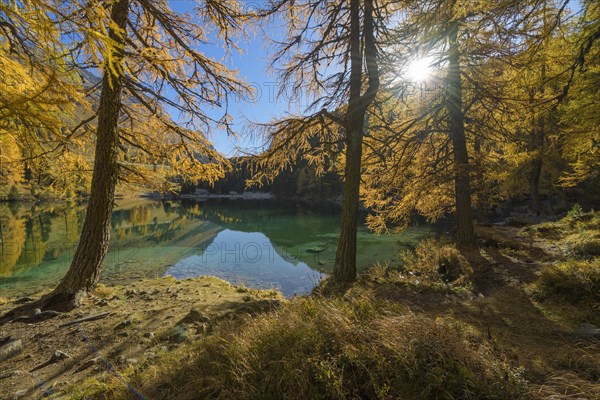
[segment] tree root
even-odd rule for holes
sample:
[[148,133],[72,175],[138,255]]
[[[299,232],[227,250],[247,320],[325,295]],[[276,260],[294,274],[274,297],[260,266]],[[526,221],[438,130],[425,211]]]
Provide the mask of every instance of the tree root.
[[17,322],[34,323],[43,321],[57,316],[65,312],[71,311],[79,306],[85,293],[69,294],[51,292],[37,300],[23,304],[9,311],[0,317],[0,327],[8,323]]

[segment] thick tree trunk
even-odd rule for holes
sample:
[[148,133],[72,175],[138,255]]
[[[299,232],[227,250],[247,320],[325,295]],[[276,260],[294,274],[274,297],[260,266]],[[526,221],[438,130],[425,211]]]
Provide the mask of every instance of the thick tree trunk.
[[116,27],[120,27],[121,33],[111,30],[110,38],[120,45],[113,50],[111,67],[105,66],[98,115],[98,122],[93,174],[89,201],[79,243],[69,270],[52,294],[50,302],[71,302],[77,306],[81,297],[98,283],[103,261],[107,252],[110,232],[110,224],[114,198],[114,194],[118,176],[117,154],[118,150],[118,121],[121,107],[122,75],[119,70],[122,66],[124,37],[128,10],[128,0],[120,0],[112,5],[111,18]]
[[352,282],[356,277],[357,272],[356,265],[357,229],[361,166],[362,150],[363,124],[357,121],[348,129],[347,136],[346,162],[344,174],[343,201],[341,214],[340,235],[336,255],[332,279],[338,282]]
[[369,85],[365,93],[361,95],[363,54],[361,49],[360,18],[360,0],[351,0],[350,9],[350,53],[351,58],[350,75],[350,95],[345,119],[346,151],[344,178],[343,199],[340,228],[340,235],[332,277],[335,282],[352,282],[357,276],[356,261],[357,231],[361,168],[363,133],[366,110],[373,101],[379,88],[379,75],[375,42],[374,37],[373,0],[365,0],[364,23],[364,35],[365,57],[367,68]]
[[457,229],[456,238],[457,246],[461,249],[468,250],[476,248],[475,236],[474,232],[471,201],[471,189],[467,149],[464,124],[464,114],[462,108],[462,90],[458,44],[458,23],[454,23],[450,31],[449,38],[449,49],[448,53],[449,69],[447,78],[448,96],[447,106],[449,117],[449,130],[453,151],[455,175],[454,181],[455,187],[456,219]]

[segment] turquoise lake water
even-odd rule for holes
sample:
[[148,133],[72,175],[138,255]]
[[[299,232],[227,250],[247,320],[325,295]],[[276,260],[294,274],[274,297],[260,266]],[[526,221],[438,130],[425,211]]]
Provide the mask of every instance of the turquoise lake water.
[[[272,201],[227,200],[196,202],[128,200],[117,204],[113,213],[110,249],[104,264],[102,281],[108,284],[117,283],[122,284],[150,277],[171,276],[180,279],[205,275],[213,275],[235,283],[257,288],[276,288],[288,296],[307,293],[332,270],[339,227],[339,218],[335,213],[311,211],[298,206],[278,204]],[[85,214],[85,204],[65,203],[39,204],[0,203],[0,296],[8,297],[29,295],[54,286],[67,271],[76,246]],[[358,235],[358,267],[364,269],[376,262],[397,261],[400,251],[414,246],[421,238],[434,233],[430,225],[412,227],[400,234],[375,235],[361,225]]]

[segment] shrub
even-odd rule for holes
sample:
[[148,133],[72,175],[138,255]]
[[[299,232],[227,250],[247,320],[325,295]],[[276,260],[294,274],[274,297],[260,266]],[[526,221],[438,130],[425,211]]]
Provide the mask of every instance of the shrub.
[[573,221],[577,221],[585,219],[587,219],[589,215],[584,212],[582,207],[577,203],[575,203],[572,208],[567,214],[566,218],[567,218]]
[[538,300],[544,300],[551,298],[567,302],[576,305],[586,305],[600,310],[600,299],[597,297],[600,292],[600,257],[592,260],[582,261],[573,260],[552,266],[543,270],[538,280],[529,286],[528,290],[533,297]]
[[570,244],[569,253],[578,258],[591,258],[600,256],[600,238],[588,238],[582,239]]
[[558,239],[562,238],[565,234],[565,226],[559,222],[547,222],[535,225],[524,228],[524,231],[529,233],[536,237],[551,239]]
[[308,298],[295,300],[280,311],[251,321],[240,332],[225,339],[214,338],[203,342],[189,364],[181,367],[181,359],[173,358],[179,369],[163,374],[155,386],[155,397],[160,399],[163,394],[180,399],[212,398],[235,399],[339,399],[358,398],[381,399],[393,398],[412,399],[430,398],[443,399],[519,399],[524,390],[524,384],[518,371],[510,367],[504,358],[468,326],[450,318],[435,319],[411,314],[400,315],[381,312],[378,304],[366,299],[345,301]]
[[405,269],[421,277],[425,280],[432,282],[440,281],[459,285],[467,283],[472,275],[472,269],[468,262],[465,258],[453,245],[440,243],[438,240],[429,238],[421,241],[414,252],[403,253],[403,259],[405,263]]

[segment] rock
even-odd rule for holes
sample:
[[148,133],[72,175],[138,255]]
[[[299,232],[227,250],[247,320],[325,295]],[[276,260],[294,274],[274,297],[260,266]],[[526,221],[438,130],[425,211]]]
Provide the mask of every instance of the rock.
[[16,340],[12,340],[5,344],[0,347],[0,362],[10,358],[22,352],[23,348],[22,339],[18,339]]
[[65,359],[72,358],[68,354],[62,351],[58,350],[56,350],[53,354],[49,362],[54,363],[52,362],[57,362]]
[[179,321],[178,325],[181,324],[189,323],[202,322],[209,322],[210,319],[206,316],[200,313],[195,307],[191,308],[189,312],[183,319]]
[[26,398],[24,397],[28,394],[28,390],[24,389],[23,390],[19,390],[14,393],[13,399],[15,399],[16,400]]
[[202,333],[203,334],[207,334],[211,332],[212,330],[212,326],[208,323],[203,323],[199,325],[197,325],[197,332],[198,334]]
[[132,325],[133,321],[131,318],[129,318],[122,321],[115,326],[115,329],[121,329],[126,327]]
[[575,339],[592,339],[596,338],[600,339],[600,328],[592,324],[586,323],[581,323],[577,329],[574,334]]
[[143,337],[147,339],[151,340],[155,338],[155,333],[153,332],[148,332],[144,333]]

